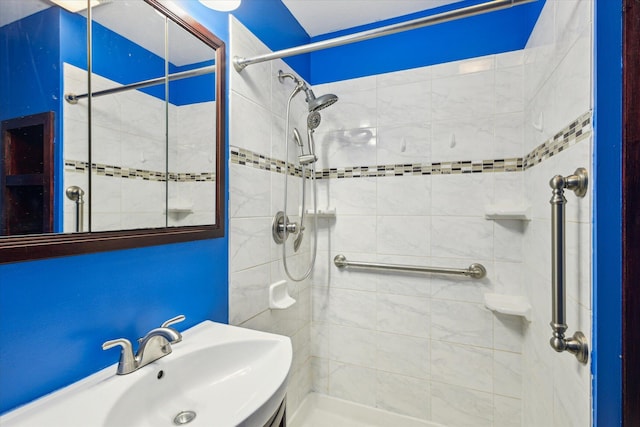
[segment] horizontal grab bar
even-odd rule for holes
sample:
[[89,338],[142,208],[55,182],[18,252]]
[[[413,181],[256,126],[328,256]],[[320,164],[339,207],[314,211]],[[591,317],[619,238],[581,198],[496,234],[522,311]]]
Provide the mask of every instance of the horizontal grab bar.
[[468,268],[464,269],[433,267],[417,266],[393,264],[376,263],[353,261],[348,261],[344,255],[339,254],[334,257],[334,264],[339,268],[345,268],[349,267],[358,268],[365,268],[383,270],[404,271],[408,272],[427,273],[462,275],[476,279],[480,279],[486,277],[486,270],[484,266],[478,263],[471,264]]

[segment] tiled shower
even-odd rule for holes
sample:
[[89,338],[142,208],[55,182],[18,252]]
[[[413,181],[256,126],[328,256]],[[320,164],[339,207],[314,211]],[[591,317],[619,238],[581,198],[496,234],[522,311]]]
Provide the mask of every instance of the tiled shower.
[[[578,166],[592,170],[592,1],[548,0],[524,50],[314,86],[315,93],[337,93],[340,102],[321,112],[323,119],[317,131],[319,210],[335,209],[335,217],[318,219],[318,257],[311,279],[299,283],[289,282],[290,292],[298,302],[286,311],[268,309],[268,284],[284,279],[280,249],[271,238],[272,216],[282,208],[283,173],[288,170],[284,157],[285,105],[293,86],[278,82],[278,70],[291,71],[282,60],[258,64],[230,76],[229,321],[233,324],[285,334],[293,338],[294,360],[288,393],[288,408],[292,414],[310,391],[450,426],[585,426],[590,424],[590,368],[567,354],[557,354],[549,347],[551,304],[550,177],[571,174]],[[591,197],[567,197],[568,323],[570,330],[581,330],[591,339]],[[482,280],[367,271],[341,271],[332,264],[337,253],[353,260],[463,268],[476,261],[487,267],[488,276]],[[484,306],[486,293],[522,296],[531,304],[531,320],[493,312]],[[268,52],[267,48],[236,19],[231,17],[231,55],[249,56]],[[487,211],[513,208],[525,213],[526,219],[486,219]],[[299,98],[292,112],[292,126],[302,127],[307,114]],[[302,270],[308,262],[309,241],[304,248],[288,259]],[[290,177],[290,200],[298,200],[301,177]],[[287,209],[293,213],[299,206],[292,201]]]

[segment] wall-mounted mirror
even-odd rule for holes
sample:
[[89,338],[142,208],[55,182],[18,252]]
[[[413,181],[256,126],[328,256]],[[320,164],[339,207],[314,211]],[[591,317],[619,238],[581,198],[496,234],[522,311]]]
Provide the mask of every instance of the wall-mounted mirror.
[[2,149],[0,153],[0,262],[6,262],[215,237],[223,235],[224,44],[170,1],[146,0],[79,0],[68,2],[79,7],[77,11],[58,6],[51,0],[4,0],[0,2],[0,119],[2,123]]

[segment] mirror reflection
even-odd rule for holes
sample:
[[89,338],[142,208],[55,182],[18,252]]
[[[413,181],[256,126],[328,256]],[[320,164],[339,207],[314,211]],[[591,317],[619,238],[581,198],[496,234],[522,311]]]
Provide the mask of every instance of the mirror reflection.
[[87,50],[87,9],[73,13],[43,0],[3,0],[0,4],[0,33],[2,48],[0,118],[2,122],[3,148],[0,155],[0,176],[1,236],[52,232],[107,231],[214,224],[216,216],[216,101],[215,50],[141,0],[105,1],[91,9],[91,50]]

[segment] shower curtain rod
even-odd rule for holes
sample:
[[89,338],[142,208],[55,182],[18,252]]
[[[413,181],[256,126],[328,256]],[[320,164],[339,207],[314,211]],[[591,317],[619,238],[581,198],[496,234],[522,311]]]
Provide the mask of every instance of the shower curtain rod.
[[[143,88],[159,84],[165,81],[165,76],[136,83],[121,86],[91,93],[92,98],[121,92],[130,90]],[[170,74],[166,78],[170,81],[178,80],[216,72],[216,65],[211,65],[191,70]],[[72,104],[76,104],[81,99],[88,98],[89,94],[88,93],[77,95],[70,93],[64,95],[66,101]]]
[[339,46],[397,33],[429,26],[490,12],[509,8],[518,5],[534,2],[539,0],[492,0],[487,2],[442,13],[382,27],[312,43],[296,47],[285,49],[270,53],[247,58],[236,56],[232,60],[235,70],[240,72],[249,65],[272,60]]

